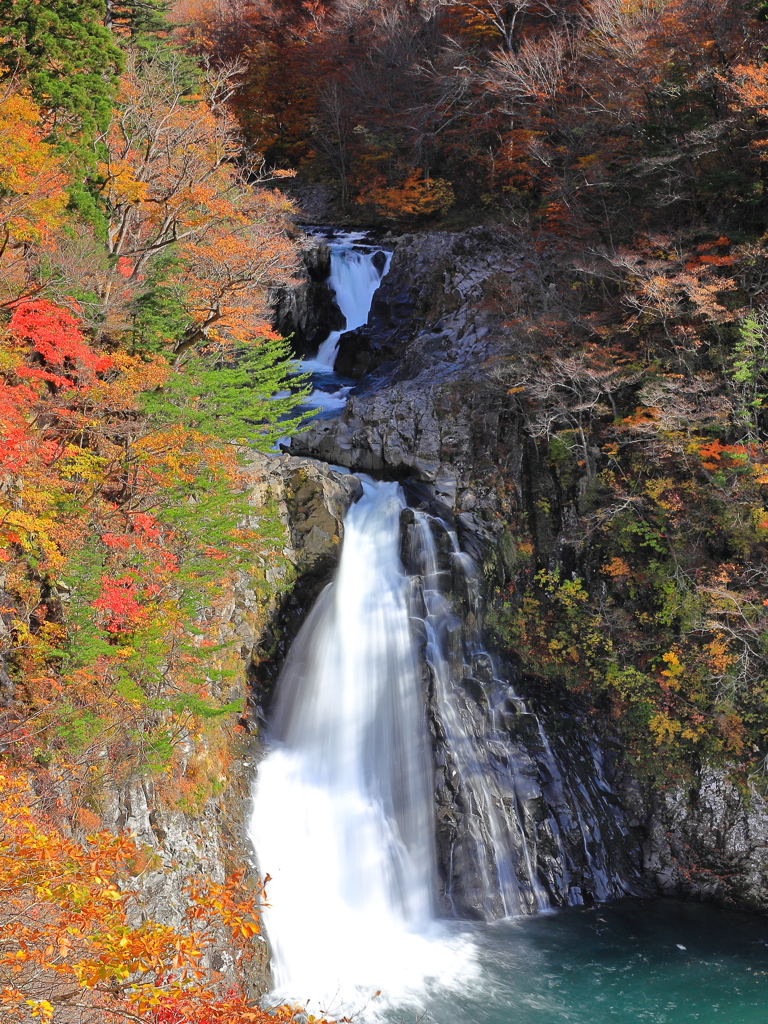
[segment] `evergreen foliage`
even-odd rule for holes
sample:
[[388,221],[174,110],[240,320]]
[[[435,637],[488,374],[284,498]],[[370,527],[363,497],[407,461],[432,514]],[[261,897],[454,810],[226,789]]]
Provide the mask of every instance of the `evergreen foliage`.
[[293,414],[296,407],[308,399],[307,374],[297,374],[288,341],[278,338],[263,340],[252,346],[233,351],[224,359],[214,355],[199,355],[185,361],[160,389],[143,397],[142,406],[153,421],[195,430],[228,443],[247,445],[261,451],[270,451],[279,439],[300,430],[310,413]]
[[37,0],[0,0],[0,67],[3,79],[9,81],[21,77],[28,85],[35,100],[53,115],[52,131],[56,139],[71,139],[80,132],[89,137],[106,127],[110,117],[118,76],[124,61],[122,52],[104,23],[105,9],[104,0],[52,0],[42,3]]
[[140,44],[152,37],[168,37],[172,30],[168,15],[171,4],[168,0],[107,0],[106,9],[106,22],[113,30],[126,35],[132,45]]

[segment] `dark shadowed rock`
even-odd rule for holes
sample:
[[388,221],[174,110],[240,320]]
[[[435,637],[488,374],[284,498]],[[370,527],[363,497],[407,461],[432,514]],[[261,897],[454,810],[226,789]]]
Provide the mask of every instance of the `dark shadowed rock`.
[[290,337],[294,353],[300,357],[316,355],[319,346],[332,330],[341,330],[345,324],[344,318],[335,303],[334,294],[326,282],[330,272],[330,249],[324,240],[306,236],[302,252],[302,266],[297,277],[297,283],[290,287],[274,288],[271,297],[274,328],[285,337]]

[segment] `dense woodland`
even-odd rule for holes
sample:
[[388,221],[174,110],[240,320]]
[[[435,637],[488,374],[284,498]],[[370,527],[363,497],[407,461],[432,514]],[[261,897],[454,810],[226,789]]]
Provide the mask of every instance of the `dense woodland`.
[[0,1011],[5,1019],[243,1022],[268,1019],[199,964],[212,927],[224,924],[245,942],[257,928],[253,898],[232,882],[191,891],[188,929],[135,922],[127,878],[141,875],[148,854],[100,828],[99,790],[150,773],[168,801],[194,813],[224,777],[239,707],[230,682],[235,655],[221,645],[221,608],[238,571],[262,577],[278,557],[282,539],[271,511],[248,508],[241,458],[246,447],[269,448],[302,396],[300,379],[276,401],[292,371],[289,346],[269,329],[268,287],[289,281],[297,263],[291,204],[274,185],[289,174],[331,188],[347,222],[447,229],[492,222],[524,245],[543,282],[536,309],[522,307],[504,279],[486,292],[509,334],[509,355],[487,367],[486,382],[523,421],[576,515],[574,565],[567,570],[521,525],[514,544],[517,576],[497,598],[491,621],[498,640],[519,653],[527,670],[563,682],[622,724],[634,766],[665,781],[684,779],[704,760],[720,762],[741,782],[763,784],[768,743],[768,583],[767,310],[768,31],[763,3],[743,0],[437,0],[313,0],[53,1],[0,0],[0,583],[2,600],[0,862]]
[[160,868],[152,851],[102,829],[100,809],[105,793],[144,773],[153,777],[161,800],[192,815],[224,785],[242,699],[232,682],[238,651],[222,644],[222,605],[243,566],[258,583],[279,552],[281,533],[267,508],[257,515],[248,505],[241,463],[242,446],[269,448],[299,396],[275,399],[292,368],[286,343],[269,330],[266,302],[268,284],[290,278],[297,257],[286,230],[291,208],[279,193],[258,188],[231,109],[232,71],[191,58],[173,43],[160,3],[111,4],[108,26],[103,2],[22,2],[0,4],[0,307],[3,311],[0,338],[0,543],[3,637],[0,880],[3,940],[0,946],[0,1014],[4,1020],[256,1022],[266,1016],[236,990],[224,991],[202,959],[216,929],[229,929],[234,951],[258,931],[255,892],[243,889],[237,876],[223,884],[201,881],[188,892],[188,926],[177,930],[137,916],[134,894],[143,872]]

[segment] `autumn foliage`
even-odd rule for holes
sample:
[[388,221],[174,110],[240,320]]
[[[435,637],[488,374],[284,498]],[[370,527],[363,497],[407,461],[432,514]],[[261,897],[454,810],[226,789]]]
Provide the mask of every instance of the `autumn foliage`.
[[23,293],[33,294],[39,289],[35,274],[40,260],[53,244],[56,231],[61,227],[68,198],[65,164],[60,153],[45,140],[46,128],[39,109],[27,96],[11,91],[0,99],[0,136],[4,141],[0,158],[0,276],[0,302],[6,305]]
[[285,1005],[267,1013],[235,991],[217,992],[215,974],[205,965],[215,928],[226,928],[233,950],[259,931],[256,893],[248,893],[242,886],[242,874],[230,878],[223,884],[203,882],[189,885],[186,921],[180,929],[145,920],[136,924],[137,892],[131,888],[140,854],[131,838],[100,831],[75,840],[51,818],[36,809],[35,779],[0,766],[0,892],[3,898],[0,913],[4,939],[0,957],[0,1007],[6,1021],[73,1019],[80,1021],[139,1020],[152,1024],[259,1024],[295,1020],[294,1011]]
[[[271,5],[230,0],[186,0],[175,7],[189,45],[240,59],[246,64],[234,102],[251,143],[271,163],[298,170],[306,178],[334,184],[343,212],[357,207],[354,215],[408,221],[440,218],[460,224],[491,215],[559,235],[626,238],[639,226],[683,221],[695,211],[705,217],[719,209],[744,225],[755,212],[763,177],[759,170],[762,55],[767,30],[759,7],[736,0],[671,0],[631,3],[615,0],[578,3],[531,0],[444,0],[429,4],[396,5],[386,0]],[[413,206],[414,186],[445,182],[444,202]]]
[[273,335],[267,317],[269,287],[290,280],[298,255],[289,233],[292,206],[280,193],[260,188],[228,103],[234,71],[197,63],[172,43],[161,3],[110,4],[111,26],[99,1],[42,5],[16,0],[0,4],[0,141],[0,892],[0,1014],[3,1020],[132,1021],[212,1024],[294,1019],[290,1007],[264,1012],[209,965],[211,944],[226,942],[241,967],[253,956],[261,891],[240,874],[214,881],[199,870],[189,882],[177,926],[147,920],[136,880],[178,870],[109,819],[103,803],[131,786],[149,792],[164,812],[198,815],[224,790],[242,708],[240,641],[228,629],[235,582],[266,600],[281,546],[281,527],[270,510],[250,504],[244,452],[265,449],[303,421],[293,410],[307,390],[294,371],[287,342]]
[[[242,528],[246,511],[236,450],[198,431],[151,420],[140,406],[143,389],[161,390],[175,372],[167,360],[96,351],[73,314],[42,298],[16,304],[5,328],[1,417],[3,486],[0,540],[4,593],[4,662],[16,677],[15,700],[6,689],[3,737],[0,880],[4,895],[1,1002],[10,1019],[50,1018],[58,1008],[92,1010],[91,1020],[108,1009],[151,1022],[172,1001],[178,1021],[206,1019],[254,1021],[262,1019],[236,992],[225,997],[200,985],[198,962],[207,941],[196,923],[188,935],[157,924],[131,928],[127,865],[138,853],[131,839],[103,832],[82,840],[70,831],[97,826],[101,819],[81,804],[97,776],[101,787],[117,786],[150,771],[174,779],[180,801],[203,783],[193,757],[179,757],[177,744],[196,734],[204,750],[223,746],[217,730],[204,739],[207,723],[225,720],[241,707],[227,680],[236,654],[220,647],[221,601],[240,564],[266,567],[275,557],[273,526]],[[209,883],[203,903],[245,939],[257,928],[236,914],[230,901],[237,885],[215,891]],[[47,817],[33,788],[65,772],[68,813]],[[202,916],[191,892],[192,919]]]

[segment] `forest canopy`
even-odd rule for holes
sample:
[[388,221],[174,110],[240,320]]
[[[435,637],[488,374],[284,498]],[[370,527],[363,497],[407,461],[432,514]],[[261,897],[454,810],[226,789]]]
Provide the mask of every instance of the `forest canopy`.
[[[131,880],[158,869],[151,852],[104,828],[102,797],[139,778],[168,806],[196,814],[222,787],[241,703],[232,679],[238,654],[220,642],[233,586],[245,571],[262,596],[268,595],[283,541],[273,511],[249,504],[243,449],[266,450],[303,420],[296,408],[306,394],[287,345],[270,327],[269,290],[292,281],[298,258],[288,177],[331,190],[338,218],[357,223],[444,230],[491,222],[517,240],[540,294],[526,305],[505,280],[485,292],[509,346],[482,379],[507,416],[517,417],[552,486],[537,496],[535,521],[514,523],[514,569],[497,594],[491,623],[499,643],[520,654],[528,672],[574,691],[620,725],[636,769],[663,783],[684,781],[702,763],[720,763],[746,786],[764,777],[768,746],[768,449],[765,442],[768,357],[766,168],[768,164],[768,11],[762,0],[211,0],[0,0],[0,879],[2,928],[13,942],[0,948],[0,1010],[6,1020],[143,1021],[158,1024],[241,1024],[293,1018],[290,1007],[268,1016],[236,989],[227,992],[205,956],[218,929],[227,931],[239,958],[251,955],[259,910],[242,877],[192,886],[179,928],[138,920]],[[568,545],[552,550],[566,510],[574,525]]]
[[[482,212],[568,237],[617,242],[640,230],[679,226],[698,216],[728,231],[753,229],[761,216],[765,26],[762,4],[748,0],[557,0],[455,0],[402,4],[384,0],[340,0],[334,3],[275,3],[238,0],[185,0],[176,7],[188,45],[246,63],[235,103],[250,144],[271,162],[311,178],[336,181],[342,206],[360,216],[402,217],[406,194],[409,214],[469,210],[469,223]],[[420,210],[412,202],[417,188],[423,200]]]

